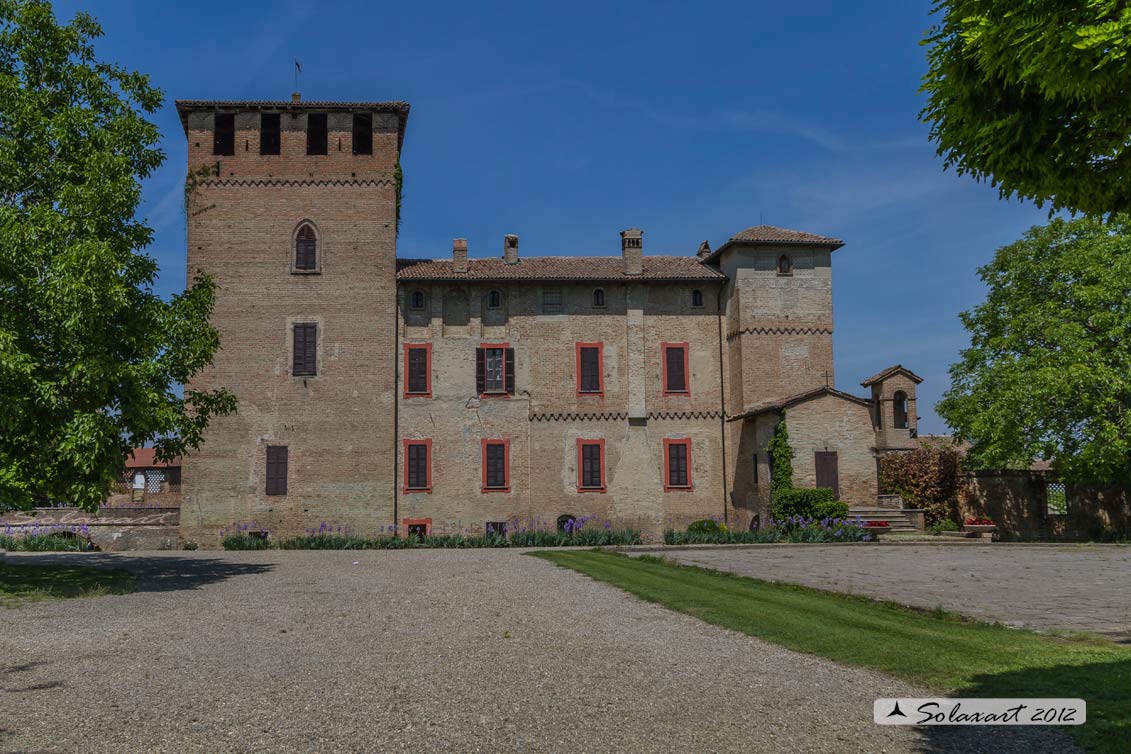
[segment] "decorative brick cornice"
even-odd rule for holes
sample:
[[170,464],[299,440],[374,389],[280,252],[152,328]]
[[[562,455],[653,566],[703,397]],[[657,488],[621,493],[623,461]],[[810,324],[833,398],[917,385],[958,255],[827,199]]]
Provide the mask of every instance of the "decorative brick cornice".
[[728,342],[742,335],[832,335],[833,331],[832,328],[820,327],[754,327],[752,328],[743,328],[739,330],[729,332],[726,337]]
[[339,186],[387,186],[392,187],[395,183],[390,179],[359,179],[355,178],[345,179],[334,178],[330,179],[322,179],[304,178],[300,179],[280,177],[276,178],[238,178],[203,180],[199,182],[196,186],[205,187],[241,187],[282,186],[287,187],[298,186],[303,187],[312,186],[316,187]]
[[624,421],[629,418],[627,412],[578,413],[567,413],[532,413],[528,416],[530,421],[546,422],[551,421]]

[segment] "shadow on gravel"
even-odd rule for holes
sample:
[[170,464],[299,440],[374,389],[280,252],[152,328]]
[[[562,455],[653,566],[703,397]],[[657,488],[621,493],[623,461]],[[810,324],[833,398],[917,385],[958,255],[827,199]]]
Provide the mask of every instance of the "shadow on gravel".
[[52,554],[33,557],[22,557],[19,562],[24,563],[77,565],[118,570],[128,572],[136,578],[135,592],[162,592],[195,589],[205,585],[224,581],[236,577],[268,573],[275,565],[268,563],[234,563],[220,558],[182,557],[171,555],[141,555],[95,554],[85,553],[80,555]]

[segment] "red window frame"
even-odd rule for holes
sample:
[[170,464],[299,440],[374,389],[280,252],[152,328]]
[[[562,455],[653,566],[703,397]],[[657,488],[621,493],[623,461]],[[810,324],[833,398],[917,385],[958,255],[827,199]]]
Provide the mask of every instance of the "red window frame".
[[[403,439],[403,446],[404,450],[403,457],[404,466],[403,493],[432,493],[432,463],[433,459],[431,439]],[[427,447],[426,482],[426,486],[422,488],[414,488],[409,486],[409,446],[422,446]]]
[[[685,342],[661,342],[662,391],[663,396],[690,396],[690,388],[691,376],[689,370],[689,344]],[[667,351],[676,348],[683,348],[683,358],[685,390],[668,390],[668,366]]]
[[[510,439],[481,439],[481,493],[509,493],[511,489],[510,460]],[[504,445],[504,487],[489,487],[487,475],[487,449],[489,445]]]
[[[502,369],[502,389],[498,391],[490,391],[485,388],[484,392],[480,393],[480,398],[510,398],[509,394],[507,380],[507,371],[506,364],[507,352],[510,347],[509,342],[489,343],[481,342],[479,348],[485,351],[488,349],[498,349],[502,351],[503,366]],[[486,386],[486,355],[484,352],[484,383]]]
[[[663,443],[664,491],[688,491],[693,489],[692,470],[692,459],[691,438],[674,439],[670,438],[664,438]],[[670,480],[670,448],[674,445],[683,445],[686,449],[687,475],[687,485],[671,485]]]
[[[576,342],[575,347],[576,383],[576,392],[577,396],[604,396],[603,369],[603,342]],[[582,391],[582,370],[581,353],[583,348],[596,348],[598,352],[598,390],[594,391]]]
[[[592,492],[603,493],[607,491],[606,470],[605,439],[591,439],[577,438],[577,492]],[[600,449],[600,487],[586,487],[583,483],[583,447],[587,445],[598,445]]]
[[[405,343],[403,351],[404,398],[432,398],[432,343]],[[410,392],[409,385],[409,353],[411,349],[422,349],[426,350],[426,391],[421,393]]]
[[402,535],[407,537],[409,533],[409,525],[414,526],[421,525],[425,526],[425,532],[426,536],[430,536],[432,533],[432,518],[404,518],[402,524]]

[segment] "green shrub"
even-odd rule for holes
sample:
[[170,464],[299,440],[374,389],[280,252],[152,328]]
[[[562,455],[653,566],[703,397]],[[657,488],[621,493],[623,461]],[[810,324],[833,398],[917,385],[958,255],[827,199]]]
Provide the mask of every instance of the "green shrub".
[[849,515],[849,504],[839,501],[827,501],[818,503],[815,508],[816,514],[812,517],[819,520],[828,518],[833,519],[846,519]]
[[241,531],[224,537],[222,541],[222,545],[225,550],[262,550],[269,549],[271,545],[266,536],[256,533],[250,533]]
[[784,488],[774,491],[772,501],[773,517],[779,521],[797,516],[808,518],[823,518],[818,514],[820,506],[835,503],[833,490],[829,488]]
[[271,549],[294,550],[352,550],[430,548],[490,548],[523,547],[600,546],[640,544],[643,540],[639,530],[580,529],[570,534],[548,530],[532,529],[514,533],[509,539],[500,535],[480,536],[468,536],[459,534],[419,536],[381,536],[366,538],[337,533],[321,532],[271,542],[261,533],[238,532],[223,538],[222,543],[225,550],[256,550]]
[[727,527],[720,525],[719,522],[713,519],[705,519],[692,522],[687,529],[688,533],[707,533],[716,532],[721,530],[725,531]]
[[941,519],[929,527],[930,534],[937,535],[944,531],[958,531],[960,528],[957,523],[949,519]]
[[22,536],[16,536],[0,535],[0,550],[35,552],[77,552],[93,550],[94,546],[88,539],[72,534],[50,533],[52,534],[30,534]]
[[816,523],[805,526],[771,526],[752,531],[680,532],[669,530],[664,533],[664,543],[670,545],[705,544],[752,544],[775,543],[819,543],[871,541],[874,537],[867,530],[844,521],[826,524]]

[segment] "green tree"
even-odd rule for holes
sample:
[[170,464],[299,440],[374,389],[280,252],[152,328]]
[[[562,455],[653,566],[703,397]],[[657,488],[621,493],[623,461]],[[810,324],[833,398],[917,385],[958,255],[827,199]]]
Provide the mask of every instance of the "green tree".
[[919,117],[931,126],[931,135],[947,165],[996,186],[1003,197],[1023,197],[1059,209],[1102,215],[1131,210],[1131,53],[1131,5],[1125,0],[936,0],[933,11],[942,19],[925,34],[929,68],[921,86],[929,101]]
[[1048,226],[1031,228],[1021,240],[998,250],[993,261],[978,271],[989,289],[985,302],[960,316],[971,337],[971,345],[951,368],[952,386],[937,408],[959,437],[973,443],[966,462],[974,468],[1027,467],[1035,457],[1049,459],[1067,481],[1126,482],[1131,470],[1131,217],[1119,214],[1106,224],[1098,219],[1055,220]]
[[120,475],[131,447],[152,442],[163,459],[198,446],[209,418],[235,410],[235,399],[225,391],[178,393],[178,387],[211,362],[219,337],[209,323],[215,288],[208,278],[199,278],[183,293],[166,302],[151,290],[158,269],[154,260],[140,251],[151,242],[151,229],[134,217],[140,200],[140,184],[163,160],[157,128],[142,116],[159,108],[162,97],[145,76],[95,59],[92,41],[103,33],[93,17],[80,13],[68,25],[57,24],[50,4],[31,0],[0,0],[0,507],[25,507],[49,501],[96,507]]
[[793,453],[790,443],[787,424],[784,413],[775,427],[773,434],[767,446],[771,466],[770,470],[771,474],[770,482],[772,494],[784,489],[791,489],[793,485],[793,469],[792,465]]

